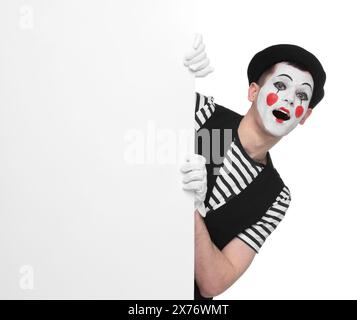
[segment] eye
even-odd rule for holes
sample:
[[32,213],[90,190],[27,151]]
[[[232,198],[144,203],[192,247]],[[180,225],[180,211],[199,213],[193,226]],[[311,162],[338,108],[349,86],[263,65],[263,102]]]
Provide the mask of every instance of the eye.
[[287,89],[286,88],[286,87],[284,83],[280,81],[278,81],[274,83],[274,85],[279,91]]
[[298,92],[297,95],[298,98],[304,101],[307,100],[308,100],[308,95],[304,92]]

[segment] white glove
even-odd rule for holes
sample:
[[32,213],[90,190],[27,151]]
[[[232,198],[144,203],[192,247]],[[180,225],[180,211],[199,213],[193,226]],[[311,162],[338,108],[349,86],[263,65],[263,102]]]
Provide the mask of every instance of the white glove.
[[196,77],[204,77],[215,70],[212,66],[209,66],[209,60],[205,51],[205,46],[202,41],[202,34],[196,34],[192,51],[185,56],[184,61],[184,65],[189,68],[189,70],[193,72]]
[[180,169],[183,175],[183,180],[182,178],[183,186],[183,190],[194,191],[194,200],[195,210],[197,209],[203,218],[206,216],[206,211],[204,201],[206,196],[207,188],[207,174],[205,165],[206,161],[205,157],[197,154],[193,154],[186,156],[186,160]]

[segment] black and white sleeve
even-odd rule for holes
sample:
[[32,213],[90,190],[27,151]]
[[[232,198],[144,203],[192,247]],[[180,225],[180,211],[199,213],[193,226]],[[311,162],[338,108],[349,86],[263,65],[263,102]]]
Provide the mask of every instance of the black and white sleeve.
[[195,111],[195,129],[197,132],[210,117],[211,117],[215,110],[214,98],[211,96],[206,96],[196,92]]
[[282,190],[278,196],[275,201],[259,221],[253,225],[252,225],[236,236],[239,238],[252,248],[257,254],[269,235],[273,232],[284,217],[287,210],[290,204],[291,198],[289,189],[285,185]]

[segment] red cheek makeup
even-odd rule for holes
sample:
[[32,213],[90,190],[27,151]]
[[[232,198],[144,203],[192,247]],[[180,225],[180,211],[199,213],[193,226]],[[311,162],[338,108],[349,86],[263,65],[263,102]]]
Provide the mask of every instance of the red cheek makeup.
[[302,117],[300,116],[303,114],[304,110],[305,109],[301,106],[297,106],[296,111],[295,109],[295,114],[296,118]]
[[270,106],[274,104],[278,101],[278,95],[275,93],[269,93],[267,96],[266,101],[268,106]]

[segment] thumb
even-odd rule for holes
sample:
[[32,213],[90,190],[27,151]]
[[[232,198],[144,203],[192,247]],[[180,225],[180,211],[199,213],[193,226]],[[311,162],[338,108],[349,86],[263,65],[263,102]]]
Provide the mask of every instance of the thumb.
[[193,49],[197,49],[199,45],[202,41],[202,35],[198,33],[196,33],[193,47],[195,48]]

